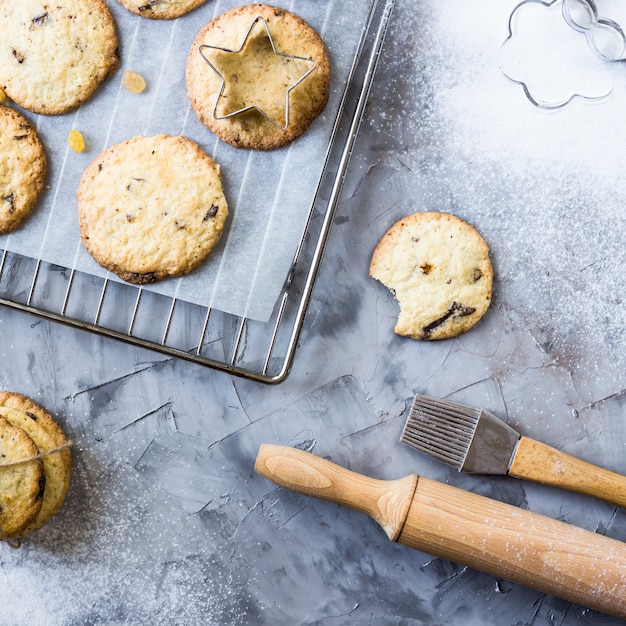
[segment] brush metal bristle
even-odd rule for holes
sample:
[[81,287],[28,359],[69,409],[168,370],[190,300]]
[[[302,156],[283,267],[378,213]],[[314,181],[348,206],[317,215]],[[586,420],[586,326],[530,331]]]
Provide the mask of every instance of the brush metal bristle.
[[405,443],[440,460],[460,468],[463,464],[476,430],[481,411],[467,406],[418,394],[415,397],[401,437],[401,442]]

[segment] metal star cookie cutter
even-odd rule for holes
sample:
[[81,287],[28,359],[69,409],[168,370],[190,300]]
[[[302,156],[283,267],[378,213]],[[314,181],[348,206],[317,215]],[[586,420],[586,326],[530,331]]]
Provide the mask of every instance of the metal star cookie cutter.
[[[290,95],[291,91],[306,79],[317,67],[317,62],[310,58],[279,52],[276,47],[266,20],[261,16],[257,16],[251,23],[240,47],[236,50],[205,44],[199,45],[199,53],[212,70],[221,78],[221,85],[212,112],[214,119],[219,120],[227,119],[249,111],[255,110],[280,130],[285,130],[289,127]],[[204,50],[209,49],[235,54],[242,53],[255,26],[258,22],[262,24],[274,54],[281,57],[300,60],[311,64],[310,68],[285,90],[285,124],[281,125],[260,107],[255,104],[249,104],[227,114],[219,115],[217,109],[226,87],[226,78],[205,55]]]
[[563,0],[562,13],[565,20],[571,28],[584,34],[591,50],[602,59],[610,61],[616,61],[623,60],[626,56],[626,38],[623,30],[619,24],[608,18],[599,16],[594,0]]
[[[508,34],[500,49],[501,53],[507,45],[511,43],[515,34],[514,21],[517,14],[521,9],[527,6],[537,6],[549,9],[556,6],[557,2],[562,2],[561,12],[568,27],[583,33],[583,25],[578,25],[575,29],[572,25],[575,19],[577,24],[585,24],[586,29],[589,30],[589,15],[583,17],[582,12],[587,10],[581,5],[585,5],[592,11],[591,16],[595,19],[593,9],[590,5],[594,0],[569,0],[569,7],[572,19],[572,23],[565,17],[566,9],[565,4],[568,0],[522,0],[513,8],[508,20]],[[535,106],[542,109],[551,110],[559,109],[564,107],[574,100],[581,100],[591,102],[598,102],[606,100],[611,94],[613,90],[613,85],[608,86],[596,94],[573,92],[567,97],[554,101],[550,101],[537,97],[533,92],[527,80],[515,77],[503,67],[500,61],[500,69],[509,80],[521,86],[527,99]],[[598,51],[591,49],[599,62],[607,61],[607,57],[599,55]]]

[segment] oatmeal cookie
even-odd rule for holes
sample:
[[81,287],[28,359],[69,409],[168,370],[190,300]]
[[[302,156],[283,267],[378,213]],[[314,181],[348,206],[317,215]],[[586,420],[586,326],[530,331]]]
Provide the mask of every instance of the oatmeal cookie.
[[286,10],[263,4],[254,4],[235,8],[220,15],[202,28],[194,41],[187,60],[186,76],[189,99],[200,120],[222,140],[238,148],[265,150],[281,147],[305,132],[326,107],[330,93],[331,65],[325,45],[318,33],[298,16]]
[[400,310],[395,330],[397,334],[420,340],[444,339],[456,336],[470,329],[483,317],[491,302],[493,274],[488,247],[482,236],[469,224],[454,215],[432,212],[422,212],[405,217],[392,226],[382,238],[374,251],[370,266],[370,275],[391,290],[399,304]]
[[223,191],[219,166],[196,144],[185,137],[159,135],[151,137],[136,137],[107,149],[88,166],[81,179],[77,193],[80,231],[83,244],[98,263],[127,282],[145,285],[166,278],[188,274],[202,264],[221,238],[228,212],[227,202]]
[[139,16],[154,19],[173,19],[181,16],[189,12],[207,1],[205,0],[118,0],[125,8]]
[[21,428],[13,426],[4,417],[0,416],[0,539],[10,539],[19,537],[30,524],[34,521],[41,510],[45,487],[45,477],[43,463],[40,459],[22,462],[26,459],[32,459],[39,454],[36,444]]
[[0,105],[0,234],[5,234],[13,231],[30,215],[44,188],[47,172],[47,160],[44,147],[35,129],[22,114],[6,106]]
[[115,23],[104,0],[59,0],[53,3],[42,0],[0,0],[0,86],[9,97],[20,106],[35,113],[52,115],[61,114],[76,108],[93,94],[96,89],[117,66],[119,55]]

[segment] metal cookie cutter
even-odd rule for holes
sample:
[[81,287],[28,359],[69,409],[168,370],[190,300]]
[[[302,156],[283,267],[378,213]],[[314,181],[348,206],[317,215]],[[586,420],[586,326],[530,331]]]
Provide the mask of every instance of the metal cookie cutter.
[[[617,23],[605,19],[599,26],[594,0],[522,0],[514,8],[509,17],[508,24],[508,34],[500,49],[500,68],[507,78],[521,87],[529,101],[538,108],[552,110],[562,108],[574,100],[593,101],[597,102],[605,100],[613,91],[613,79],[602,67],[607,61],[606,55],[619,48],[616,35],[624,37]],[[535,71],[527,66],[523,73],[518,66],[511,62],[510,55],[505,54],[519,37],[515,24],[519,13],[526,13],[531,9],[536,12],[541,10],[551,21],[551,26],[557,28],[561,23],[564,29],[572,29],[585,33],[590,41],[591,37],[591,28],[596,41],[594,45],[597,50],[585,46],[596,60],[598,66],[581,66],[561,52],[573,71],[583,72],[578,79],[571,77],[573,83],[565,87],[570,75],[561,68],[554,69],[555,86],[562,79],[563,92],[555,95],[554,85],[545,77],[546,67],[539,64]],[[518,59],[529,60],[525,51],[514,47],[518,54]],[[547,32],[541,41],[551,42]],[[536,76],[544,76],[543,83],[536,81]],[[612,45],[603,40],[612,37]],[[528,31],[529,21],[525,20],[526,27]],[[580,80],[580,84],[572,84]],[[601,27],[602,35],[598,34]]]
[[[221,79],[221,86],[212,111],[214,119],[221,120],[230,118],[249,111],[255,110],[280,130],[285,130],[289,127],[290,95],[291,91],[311,74],[317,67],[317,62],[310,58],[279,52],[276,48],[266,20],[258,15],[252,22],[239,49],[235,50],[206,44],[199,46],[199,52],[205,61]],[[258,23],[262,24],[273,53],[280,57],[299,60],[307,63],[309,68],[291,84],[287,88],[285,92],[285,122],[283,126],[273,118],[257,104],[251,103],[223,115],[219,115],[217,111],[220,101],[224,96],[227,78],[211,61],[204,52],[208,49],[234,54],[242,54],[250,38],[255,27]]]
[[562,11],[565,21],[575,30],[584,34],[592,51],[602,59],[610,61],[616,61],[623,60],[626,56],[626,38],[620,25],[612,20],[598,15],[597,8],[593,0],[563,0]]

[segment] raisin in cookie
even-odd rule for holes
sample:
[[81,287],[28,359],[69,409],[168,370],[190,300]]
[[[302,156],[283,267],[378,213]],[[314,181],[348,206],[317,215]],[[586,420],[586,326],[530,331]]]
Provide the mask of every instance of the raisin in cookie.
[[195,143],[184,137],[160,135],[151,137],[137,137],[109,148],[91,163],[82,176],[77,194],[81,238],[86,248],[98,263],[128,282],[139,284],[152,283],[167,277],[187,275],[205,261],[221,237],[228,212],[227,204],[223,191],[219,166]]
[[202,122],[222,140],[236,147],[264,150],[277,148],[290,142],[307,130],[315,118],[323,112],[329,98],[331,73],[329,57],[323,41],[316,31],[299,17],[289,11],[262,4],[254,4],[235,8],[222,14],[205,25],[196,37],[188,56],[186,72],[188,95],[194,109]]
[[88,99],[118,64],[118,44],[115,25],[111,13],[103,0],[59,0],[53,3],[42,0],[0,0],[0,86],[12,100],[24,108],[36,113],[54,115],[72,110]]
[[189,12],[204,3],[207,0],[118,0],[122,5],[130,11],[140,16],[153,19],[173,19],[181,16]]
[[43,145],[35,129],[23,115],[10,108],[0,105],[0,234],[6,234],[16,229],[30,214],[37,202],[44,187],[47,173],[47,160]]
[[69,488],[72,466],[72,458],[67,439],[62,429],[53,416],[42,407],[27,397],[17,392],[0,392],[0,415],[15,427],[23,430],[33,441],[37,447],[39,454],[44,455],[43,462],[45,482],[41,509],[35,519],[21,532],[22,536],[41,527],[54,517],[64,502]]
[[0,416],[0,540],[16,538],[22,535],[25,529],[35,520],[41,509],[45,486],[45,477],[43,463],[40,459],[22,462],[27,459],[32,459],[40,453],[33,441],[21,428],[13,426],[4,418]]
[[399,304],[400,310],[395,330],[397,334],[420,340],[444,339],[459,335],[474,326],[485,313],[491,302],[493,274],[487,243],[472,226],[455,216],[443,213],[423,212],[405,217],[392,226],[379,242],[373,254],[369,274],[391,290]]

